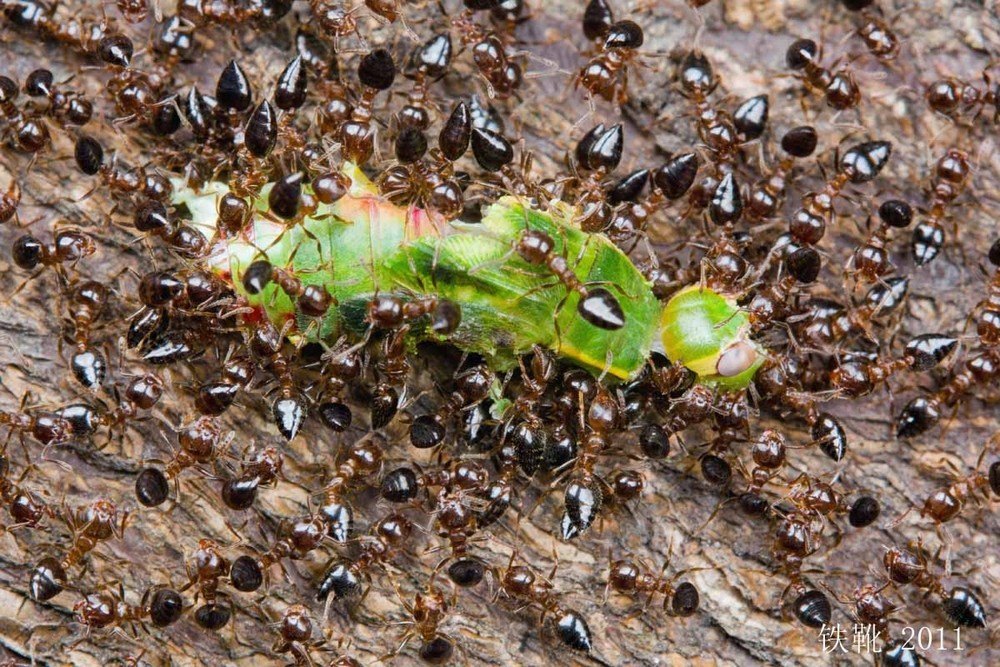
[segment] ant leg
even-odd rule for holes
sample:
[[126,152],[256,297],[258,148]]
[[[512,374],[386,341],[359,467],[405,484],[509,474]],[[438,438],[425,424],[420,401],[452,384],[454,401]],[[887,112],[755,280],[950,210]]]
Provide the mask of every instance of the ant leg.
[[723,499],[718,502],[710,515],[700,527],[696,530],[696,534],[699,534],[707,528],[709,524],[713,521],[720,511],[728,504],[738,499],[734,497],[735,498],[729,498]]

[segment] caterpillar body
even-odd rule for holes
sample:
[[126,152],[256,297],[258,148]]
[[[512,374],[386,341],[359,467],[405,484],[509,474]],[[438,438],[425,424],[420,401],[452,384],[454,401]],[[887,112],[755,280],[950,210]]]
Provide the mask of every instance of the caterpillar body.
[[[632,261],[602,234],[586,233],[573,223],[573,208],[557,202],[543,213],[512,197],[503,197],[486,210],[481,223],[441,222],[420,208],[396,206],[379,195],[376,187],[353,165],[346,162],[342,171],[352,182],[347,194],[331,205],[319,204],[313,213],[291,225],[268,212],[267,185],[253,203],[254,217],[238,237],[226,238],[217,230],[217,201],[228,190],[222,183],[211,183],[197,192],[178,182],[173,204],[186,208],[193,221],[213,242],[207,265],[255,309],[251,317],[265,317],[293,337],[329,341],[345,336],[360,340],[370,328],[367,309],[377,294],[394,294],[406,300],[430,297],[455,303],[462,312],[458,326],[446,336],[436,335],[426,323],[414,322],[409,335],[414,340],[441,339],[461,349],[482,355],[498,370],[508,369],[536,345],[553,350],[559,357],[610,379],[627,380],[638,375],[654,349],[694,370],[701,382],[727,389],[746,388],[766,356],[763,348],[748,338],[749,320],[733,301],[703,286],[686,287],[662,305]],[[598,286],[616,298],[616,328],[596,326],[579,314],[578,307],[587,290],[571,291],[547,267],[529,263],[515,248],[528,230],[546,234],[582,284],[592,291]],[[290,273],[305,285],[319,285],[331,295],[334,305],[320,318],[307,315],[273,281],[256,294],[248,294],[242,279],[250,264],[263,260]]]

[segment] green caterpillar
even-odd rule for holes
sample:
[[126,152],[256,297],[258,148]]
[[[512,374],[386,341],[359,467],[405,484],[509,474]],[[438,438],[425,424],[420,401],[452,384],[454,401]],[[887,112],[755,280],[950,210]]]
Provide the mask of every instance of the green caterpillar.
[[[749,320],[732,300],[699,285],[686,288],[662,305],[633,263],[603,235],[585,233],[572,223],[572,208],[557,203],[544,213],[530,208],[513,197],[504,197],[488,208],[481,223],[435,222],[426,210],[398,207],[380,197],[374,185],[349,162],[342,170],[353,184],[346,195],[331,205],[322,205],[298,224],[286,224],[268,215],[267,185],[254,204],[256,214],[239,239],[215,240],[208,262],[210,268],[279,328],[294,319],[289,336],[331,341],[344,334],[359,340],[370,326],[367,308],[376,294],[395,294],[407,300],[430,296],[459,305],[461,312],[460,324],[444,339],[461,349],[483,355],[500,371],[516,365],[517,359],[537,345],[553,350],[558,356],[602,376],[627,380],[638,374],[654,349],[694,370],[701,382],[725,389],[746,388],[766,356],[764,350],[748,338]],[[530,263],[515,250],[528,229],[546,234],[587,291],[613,294],[621,313],[615,329],[597,326],[577,313],[582,291],[570,290],[545,266]],[[257,294],[248,294],[241,279],[248,266],[259,259],[290,272],[305,285],[322,285],[334,299],[334,305],[320,318],[308,316],[273,282]],[[210,238],[216,235],[217,201],[228,189],[215,182],[198,193],[183,186],[175,187],[174,204],[186,206],[193,220]],[[442,338],[418,322],[410,333],[414,340]]]

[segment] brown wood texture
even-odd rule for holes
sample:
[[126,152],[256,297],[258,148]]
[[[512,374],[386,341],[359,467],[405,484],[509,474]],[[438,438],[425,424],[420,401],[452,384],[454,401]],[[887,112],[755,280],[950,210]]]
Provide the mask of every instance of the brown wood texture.
[[[893,235],[893,259],[913,281],[905,313],[885,340],[933,330],[958,335],[973,344],[968,315],[986,291],[985,251],[999,234],[997,129],[985,115],[966,127],[929,113],[922,93],[925,83],[948,73],[976,82],[1000,46],[1000,24],[994,4],[930,0],[878,3],[904,41],[901,56],[888,67],[863,54],[852,63],[864,93],[860,111],[835,114],[785,69],[784,50],[797,35],[822,39],[826,63],[864,53],[862,44],[848,33],[860,19],[832,0],[713,1],[698,15],[680,1],[651,1],[614,6],[619,17],[633,16],[647,30],[641,65],[630,69],[630,100],[624,111],[628,148],[620,172],[660,162],[665,152],[696,145],[691,107],[674,84],[678,55],[695,45],[704,50],[722,79],[712,102],[731,109],[750,94],[769,93],[772,144],[787,127],[810,121],[821,131],[820,160],[829,173],[837,143],[869,137],[893,141],[894,155],[884,176],[853,191],[822,246],[827,262],[815,294],[850,299],[842,269],[876,202],[893,195],[923,206],[932,163],[952,145],[970,152],[976,165],[968,193],[956,205],[944,255],[926,269],[915,268],[906,249],[909,231]],[[720,496],[701,479],[694,458],[676,449],[666,461],[631,460],[635,442],[624,440],[603,466],[642,469],[648,485],[640,503],[608,513],[596,528],[571,544],[554,539],[561,495],[536,484],[519,490],[520,518],[513,512],[476,547],[502,568],[513,550],[543,573],[559,565],[552,582],[567,606],[583,612],[595,637],[595,654],[611,665],[870,665],[871,654],[825,654],[817,633],[781,616],[779,599],[787,581],[772,569],[770,527],[726,506],[709,522]],[[15,476],[33,463],[22,484],[55,505],[77,506],[103,496],[132,511],[124,537],[101,544],[76,579],[82,591],[121,580],[133,604],[148,585],[187,582],[184,563],[203,536],[231,547],[264,547],[281,519],[307,511],[310,490],[321,486],[337,449],[365,434],[357,428],[338,438],[312,420],[288,447],[271,424],[265,398],[244,394],[222,421],[235,435],[229,452],[236,458],[251,443],[287,446],[285,480],[263,493],[254,511],[241,515],[221,509],[217,484],[190,471],[182,475],[178,499],[162,511],[138,508],[132,486],[144,460],[169,458],[176,443],[173,427],[194,417],[190,385],[210,372],[210,363],[168,372],[168,398],[153,418],[112,434],[43,449],[34,441],[8,443]],[[892,390],[854,401],[834,400],[825,407],[843,419],[850,437],[850,453],[839,466],[811,450],[792,452],[793,467],[876,496],[884,507],[876,526],[861,531],[829,525],[818,554],[808,559],[808,580],[847,595],[860,583],[884,581],[880,561],[885,548],[919,537],[954,570],[947,581],[977,590],[993,623],[989,629],[962,633],[963,651],[927,651],[923,656],[936,665],[988,665],[1000,662],[995,636],[999,573],[997,500],[970,504],[940,531],[914,511],[893,525],[910,508],[973,467],[998,425],[997,387],[977,387],[942,426],[909,443],[893,438],[892,418],[907,399],[947,378],[948,368],[918,380],[907,375],[891,382]],[[260,600],[235,593],[236,621],[217,635],[201,632],[188,615],[169,629],[138,634],[87,632],[71,616],[79,593],[67,591],[45,604],[26,598],[30,566],[42,556],[66,550],[71,535],[58,518],[42,529],[0,534],[0,644],[11,659],[43,665],[108,665],[136,656],[153,665],[276,665],[274,621],[289,603],[307,603],[331,653],[315,653],[322,664],[341,652],[371,665],[398,645],[408,626],[391,581],[410,599],[441,558],[430,534],[418,534],[414,548],[376,578],[371,594],[353,612],[313,602],[311,586],[334,549],[272,571],[268,595]],[[19,222],[0,226],[0,407],[15,411],[25,395],[31,407],[58,406],[80,400],[111,404],[109,396],[85,395],[71,379],[59,343],[65,309],[50,273],[30,281],[15,295],[26,275],[9,264],[11,242],[28,226],[44,236],[60,225],[84,227],[100,238],[100,253],[84,263],[85,273],[112,280],[117,295],[95,338],[108,348],[117,376],[141,370],[133,355],[117,354],[125,318],[136,309],[136,275],[174,261],[135,242],[103,190],[81,201],[90,187],[72,165],[72,135],[53,129],[54,145],[31,164],[5,147],[0,155],[0,188],[16,177],[25,187]],[[597,121],[617,122],[618,111],[600,102],[589,115],[587,98],[569,82],[585,59],[579,26],[583,1],[531,2],[534,19],[520,28],[531,75],[521,98],[497,104],[508,120],[508,136],[521,136],[536,158],[535,174],[553,173],[572,141]],[[476,665],[560,665],[590,661],[567,653],[539,623],[539,612],[492,601],[493,581],[478,591],[462,591],[443,629],[462,647],[455,661]],[[43,64],[99,100],[98,117],[87,129],[132,163],[153,161],[145,135],[127,124],[114,129],[102,119],[111,112],[100,85],[107,76],[86,59],[0,21],[0,72],[19,78]],[[286,60],[290,20],[269,34],[218,28],[198,30],[203,55],[178,73],[179,85],[211,90],[224,62],[236,54],[256,85],[272,84]],[[690,619],[670,618],[660,606],[605,593],[609,557],[636,554],[655,571],[670,557],[669,575],[685,568],[701,593],[702,609]],[[939,609],[913,590],[900,591],[896,627],[948,627]],[[437,89],[444,110],[453,96],[483,89],[464,53],[456,70]],[[434,3],[405,3],[409,25],[423,38],[440,25]],[[800,419],[761,415],[752,428],[777,427],[796,445],[810,439]],[[813,161],[791,187],[789,209],[822,178]],[[666,215],[658,218],[650,234],[665,247],[686,237]],[[362,527],[386,510],[370,491],[354,498]],[[414,456],[401,426],[390,430],[389,464]],[[60,11],[100,18],[100,3],[65,0]],[[108,4],[107,14],[139,41],[153,24],[127,25]],[[692,454],[711,434],[696,430],[682,436]],[[850,604],[837,603],[834,620],[850,628]],[[416,664],[414,640],[392,664]],[[390,31],[366,20],[373,41],[385,40]],[[399,35],[398,53],[411,43]],[[986,462],[1000,457],[994,444]]]

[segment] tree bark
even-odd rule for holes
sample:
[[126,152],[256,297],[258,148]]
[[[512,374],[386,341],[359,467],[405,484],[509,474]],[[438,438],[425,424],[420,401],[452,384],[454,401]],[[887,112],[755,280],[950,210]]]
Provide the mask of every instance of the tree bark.
[[[997,11],[968,3],[927,0],[882,10],[904,42],[900,58],[886,66],[864,54],[851,62],[864,93],[860,113],[835,114],[785,69],[784,50],[799,35],[823,41],[825,64],[864,53],[857,37],[841,40],[860,20],[837,4],[801,0],[712,2],[702,10],[704,28],[695,38],[697,15],[682,2],[645,2],[631,15],[647,32],[642,56],[629,70],[629,99],[621,113],[599,101],[591,117],[586,96],[566,82],[585,62],[580,24],[583,2],[532,2],[533,19],[519,28],[532,76],[521,99],[496,104],[535,160],[534,174],[553,174],[576,139],[598,121],[626,123],[627,151],[618,174],[662,162],[666,153],[697,145],[692,106],[675,85],[678,58],[695,45],[705,52],[722,80],[710,103],[732,110],[741,100],[764,91],[770,95],[769,148],[789,126],[813,123],[821,135],[819,161],[830,175],[836,146],[869,138],[893,141],[893,158],[882,178],[853,190],[824,241],[825,269],[812,294],[847,300],[841,271],[879,201],[896,196],[923,207],[934,161],[951,145],[969,151],[977,166],[966,195],[955,206],[944,253],[930,267],[916,268],[907,249],[909,230],[892,235],[892,260],[913,281],[903,315],[881,339],[896,352],[911,335],[931,331],[966,336],[955,370],[975,344],[967,317],[985,294],[991,273],[984,253],[997,236],[998,160],[990,109],[967,126],[931,114],[922,96],[925,84],[945,74],[976,82],[1000,41]],[[264,397],[244,393],[221,421],[235,434],[229,453],[235,461],[250,444],[286,446],[284,480],[262,493],[254,510],[240,514],[221,506],[218,482],[187,470],[166,510],[145,510],[134,501],[135,476],[146,460],[170,458],[177,441],[173,427],[194,418],[190,387],[211,374],[211,362],[165,372],[169,390],[155,417],[91,439],[47,448],[14,434],[6,448],[15,480],[56,507],[76,508],[103,496],[131,513],[123,537],[101,543],[72,577],[74,586],[46,604],[26,597],[31,567],[44,555],[58,555],[71,545],[71,533],[62,517],[0,536],[0,645],[13,660],[46,665],[117,665],[130,656],[154,665],[273,664],[276,621],[288,604],[305,603],[327,645],[313,654],[323,665],[342,653],[370,665],[399,646],[409,627],[394,584],[410,602],[443,556],[433,535],[418,533],[412,548],[375,576],[371,592],[354,611],[313,601],[314,582],[336,549],[272,570],[266,597],[232,593],[236,620],[216,635],[199,630],[189,614],[166,630],[88,633],[73,618],[73,606],[84,592],[121,582],[131,605],[153,584],[185,585],[185,561],[203,536],[224,544],[231,556],[266,547],[282,518],[302,515],[330,470],[335,451],[365,434],[358,426],[336,438],[313,419],[287,447],[277,434]],[[872,655],[825,652],[817,632],[781,615],[781,594],[788,581],[775,570],[770,551],[774,526],[747,518],[721,499],[697,471],[696,453],[712,434],[696,430],[663,462],[636,460],[634,438],[618,442],[601,469],[639,468],[648,485],[639,503],[607,512],[595,530],[568,544],[554,539],[562,497],[539,483],[519,488],[520,517],[513,512],[474,549],[502,569],[511,555],[551,577],[561,603],[584,614],[595,637],[594,655],[613,665],[869,664]],[[971,472],[998,425],[996,386],[977,387],[942,425],[910,443],[893,438],[893,419],[907,399],[946,380],[947,368],[928,378],[908,375],[892,380],[892,392],[824,405],[849,429],[850,453],[838,466],[811,448],[791,451],[793,467],[877,498],[884,509],[876,525],[863,531],[829,524],[817,553],[807,560],[807,581],[846,596],[861,583],[883,583],[883,549],[918,538],[954,570],[945,582],[974,589],[994,618],[999,571],[996,500],[967,503],[958,518],[937,530],[916,511],[932,492]],[[74,135],[53,127],[53,145],[33,163],[5,147],[0,162],[0,189],[15,177],[25,190],[18,221],[0,226],[0,247],[7,249],[26,227],[48,241],[51,227],[82,227],[100,239],[99,254],[81,263],[82,275],[108,281],[117,293],[94,338],[109,351],[117,378],[143,370],[133,354],[120,359],[116,349],[135,305],[136,275],[177,262],[136,242],[102,187],[81,201],[91,184],[72,165]],[[52,270],[26,282],[6,251],[0,258],[0,410],[54,407],[82,401],[113,408],[112,396],[85,394],[71,378],[59,338],[70,329]],[[592,663],[563,649],[537,610],[494,599],[496,580],[477,590],[460,590],[442,630],[455,640],[469,665]],[[97,101],[98,115],[85,129],[132,164],[157,163],[144,132],[103,122],[113,111],[102,91],[103,72],[80,69],[96,63],[2,22],[5,70],[20,81],[35,67],[46,66]],[[287,59],[294,18],[269,33],[199,27],[204,56],[181,69],[180,82],[210,91],[225,62],[236,55],[259,91],[272,84]],[[702,608],[690,619],[670,617],[660,603],[605,594],[609,558],[639,557],[655,574],[668,559],[667,578],[683,570],[701,593]],[[1000,654],[987,630],[962,632],[963,650],[922,652],[936,665],[997,664]],[[949,627],[939,608],[910,587],[886,592],[900,605],[894,628]],[[465,53],[438,91],[464,96],[482,88]],[[752,429],[777,428],[798,446],[810,440],[801,418],[762,414]],[[435,6],[404,6],[404,16],[423,39],[442,26]],[[823,178],[813,163],[796,169],[787,212]],[[659,247],[669,247],[692,233],[661,216],[649,232]],[[367,489],[354,498],[361,528],[389,510]],[[390,430],[387,470],[414,455],[399,424]],[[66,1],[59,16],[100,17],[94,3]],[[128,25],[108,6],[118,27],[142,45],[153,24]],[[835,603],[834,621],[850,629],[852,603]],[[417,639],[411,637],[397,664],[415,664]],[[388,39],[390,31],[365,20],[373,43]],[[985,466],[1000,457],[991,444]],[[441,96],[442,115],[454,102]],[[619,2],[615,17],[631,16]],[[295,4],[304,18],[308,3]]]

